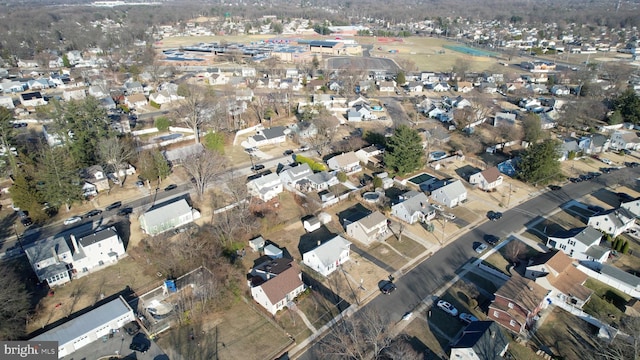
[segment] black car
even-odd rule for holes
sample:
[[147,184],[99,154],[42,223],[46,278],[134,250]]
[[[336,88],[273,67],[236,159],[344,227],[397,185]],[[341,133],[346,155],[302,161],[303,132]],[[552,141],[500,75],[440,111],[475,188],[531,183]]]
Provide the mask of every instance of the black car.
[[119,216],[126,216],[132,213],[133,211],[134,210],[130,207],[126,207],[121,209],[120,209],[117,214]]
[[95,209],[86,213],[83,217],[84,218],[90,218],[101,214],[102,212],[102,210]]
[[549,189],[553,191],[561,190],[562,188],[561,186],[557,185],[549,185]]
[[264,169],[265,167],[265,165],[261,164],[256,164],[251,167],[252,172],[253,171],[259,171]]
[[611,173],[612,169],[610,168],[600,168],[600,171],[603,173],[607,174]]
[[123,327],[124,329],[130,336],[134,336],[135,335],[140,331],[140,327],[137,322],[133,321],[127,324]]
[[122,206],[122,202],[120,201],[118,201],[111,204],[105,208],[105,211],[110,211],[121,207]]
[[165,191],[170,191],[176,189],[178,186],[175,184],[171,184],[167,186],[164,190]]
[[29,217],[25,217],[20,220],[22,225],[26,227],[27,227],[33,224],[32,219]]
[[496,245],[500,240],[501,239],[497,236],[489,234],[486,234],[484,237],[485,242],[486,242],[491,245]]
[[147,344],[139,342],[132,342],[129,348],[130,348],[130,350],[136,351],[143,352],[143,353],[147,351],[149,347]]
[[578,183],[583,181],[584,180],[579,177],[573,177],[568,180],[573,183]]
[[396,286],[392,282],[388,282],[381,288],[381,292],[384,294],[388,295],[392,293],[392,292],[396,290]]
[[602,175],[602,173],[598,172],[589,172],[588,175],[592,176],[594,178],[598,177]]
[[283,153],[284,156],[289,156],[294,154],[294,151],[289,149],[290,150],[285,150]]
[[489,211],[487,214],[488,219],[489,219],[492,221],[496,221],[501,219],[503,215],[501,212]]

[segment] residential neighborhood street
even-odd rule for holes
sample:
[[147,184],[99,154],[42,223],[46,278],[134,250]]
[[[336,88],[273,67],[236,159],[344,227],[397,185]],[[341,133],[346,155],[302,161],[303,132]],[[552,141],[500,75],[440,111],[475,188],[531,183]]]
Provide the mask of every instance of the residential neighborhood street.
[[[389,321],[394,323],[400,320],[405,313],[412,311],[422,303],[434,300],[434,295],[442,286],[455,277],[458,271],[467,263],[476,259],[478,254],[473,249],[473,242],[482,242],[484,234],[489,234],[504,237],[511,233],[519,233],[526,228],[528,224],[551,213],[561,205],[572,199],[576,199],[612,185],[633,185],[620,182],[625,179],[635,179],[640,172],[636,169],[626,168],[613,175],[607,174],[594,181],[567,184],[558,191],[545,191],[527,201],[504,212],[503,218],[495,222],[485,221],[477,225],[471,224],[463,235],[447,244],[433,255],[402,276],[396,276],[397,290],[389,296],[377,296],[359,310],[369,309],[387,316]],[[320,359],[320,347],[317,343],[295,358],[307,360]]]

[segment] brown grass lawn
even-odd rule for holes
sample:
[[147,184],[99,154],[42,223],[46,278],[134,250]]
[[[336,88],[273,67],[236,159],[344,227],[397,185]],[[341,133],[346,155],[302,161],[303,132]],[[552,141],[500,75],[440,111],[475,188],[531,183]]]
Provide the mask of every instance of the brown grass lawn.
[[395,235],[392,235],[385,240],[387,245],[392,247],[401,253],[405,256],[409,258],[413,258],[418,256],[426,250],[425,247],[409,238],[403,235],[402,241],[398,241]]
[[312,290],[309,294],[300,300],[297,304],[298,308],[305,314],[312,325],[318,329],[327,323],[337,315],[339,314],[339,310],[331,302],[324,298],[321,294],[314,290]]
[[396,270],[401,268],[408,260],[389,248],[388,244],[382,243],[375,243],[368,248],[367,252],[376,258],[380,260],[389,266]]
[[438,354],[445,355],[445,349],[448,344],[448,340],[438,337],[431,329],[431,327],[427,321],[424,313],[414,314],[415,318],[404,330],[403,334],[405,334],[413,339],[417,339],[433,353]]
[[116,264],[61,286],[54,289],[54,296],[46,297],[41,300],[37,307],[34,318],[27,325],[27,332],[34,331],[92,305],[103,298],[122,291],[129,285],[134,291],[145,291],[161,284],[162,278],[158,278],[152,269],[129,257],[122,259]]
[[587,323],[559,308],[553,307],[552,313],[548,315],[543,324],[537,332],[537,337],[543,345],[550,347],[555,354],[567,360],[577,360],[584,359],[584,355],[593,352],[593,346],[597,346],[592,341],[597,331]]

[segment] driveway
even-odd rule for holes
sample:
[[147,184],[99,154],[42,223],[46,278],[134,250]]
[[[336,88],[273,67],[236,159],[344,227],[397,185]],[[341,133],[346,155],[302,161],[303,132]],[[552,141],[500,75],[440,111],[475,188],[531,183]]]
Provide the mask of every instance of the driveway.
[[[106,340],[101,339],[89,344],[69,355],[62,358],[70,360],[75,359],[84,359],[82,360],[98,359],[102,357],[120,355],[128,358],[142,360],[169,360],[169,358],[158,346],[155,342],[151,341],[149,349],[145,353],[130,350],[129,347],[133,340],[133,336],[126,333],[123,328],[118,330],[120,331],[114,334]],[[138,336],[143,336],[140,332]]]

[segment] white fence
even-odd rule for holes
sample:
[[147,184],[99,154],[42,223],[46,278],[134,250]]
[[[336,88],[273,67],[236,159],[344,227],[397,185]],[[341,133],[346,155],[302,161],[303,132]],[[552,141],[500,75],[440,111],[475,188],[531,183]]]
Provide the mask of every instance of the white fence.
[[600,281],[606,284],[611,287],[631,296],[637,299],[640,299],[640,292],[636,289],[609,276],[600,273],[588,268],[583,265],[579,264],[577,267],[579,270],[586,274],[590,277]]
[[138,149],[142,150],[155,148],[165,146],[176,143],[195,139],[195,135],[190,135],[186,136],[183,136],[178,138],[165,141],[158,143],[149,144],[138,147]]
[[478,268],[491,274],[492,275],[504,280],[509,280],[510,278],[509,276],[489,266],[479,263]]
[[239,135],[241,135],[249,133],[255,131],[264,129],[263,125],[261,124],[260,124],[255,125],[255,126],[239,130],[236,132],[233,143],[234,147],[236,145],[236,141]]

